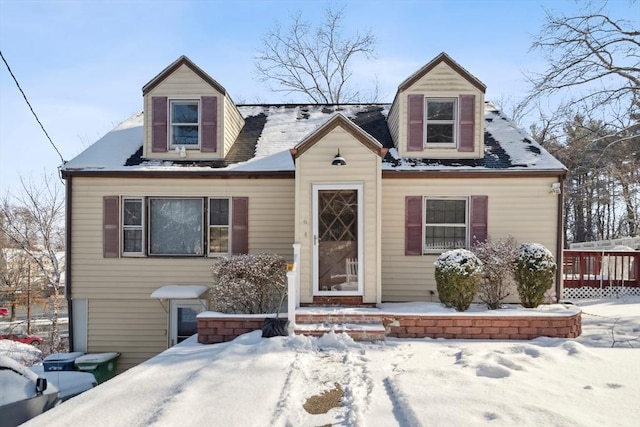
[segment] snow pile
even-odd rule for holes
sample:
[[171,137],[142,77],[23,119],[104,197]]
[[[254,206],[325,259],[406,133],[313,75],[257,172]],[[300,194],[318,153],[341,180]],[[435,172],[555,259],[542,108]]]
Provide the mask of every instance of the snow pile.
[[[263,339],[258,331],[243,335],[231,342],[213,345],[198,345],[195,336],[140,365],[32,420],[27,426],[57,426],[80,425],[105,426],[315,426],[322,425],[357,426],[575,426],[596,427],[613,425],[635,427],[640,416],[640,377],[638,332],[640,328],[640,297],[582,302],[584,335],[577,339],[540,338],[530,341],[498,341],[426,339],[401,340],[391,339],[381,343],[355,343],[347,335],[330,333],[321,338],[294,336]],[[335,388],[337,383],[344,392],[341,406],[319,414],[310,414],[302,407],[308,399]]]

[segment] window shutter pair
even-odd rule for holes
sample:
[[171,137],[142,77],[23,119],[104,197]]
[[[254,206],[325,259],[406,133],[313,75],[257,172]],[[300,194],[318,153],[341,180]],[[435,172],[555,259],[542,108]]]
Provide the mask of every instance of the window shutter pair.
[[[425,97],[420,94],[410,94],[408,97],[408,106],[407,119],[408,125],[407,152],[419,152],[424,150]],[[458,149],[459,152],[470,152],[474,151],[475,104],[475,95],[459,95],[459,109],[458,120],[459,124]]]
[[[410,256],[423,255],[423,236],[424,228],[422,212],[423,212],[423,196],[407,196],[405,200],[405,255]],[[470,196],[470,229],[471,243],[481,242],[485,242],[487,238],[488,204],[488,196]]]
[[[202,96],[200,106],[200,130],[201,152],[217,152],[217,96]],[[152,97],[152,152],[168,152],[168,129],[170,125],[168,114],[168,97]]]
[[[120,237],[121,233],[120,226],[120,196],[105,196],[103,199],[103,258],[120,258]],[[232,197],[232,225],[231,223],[232,235],[231,250],[232,254],[244,254],[248,253],[248,197]]]

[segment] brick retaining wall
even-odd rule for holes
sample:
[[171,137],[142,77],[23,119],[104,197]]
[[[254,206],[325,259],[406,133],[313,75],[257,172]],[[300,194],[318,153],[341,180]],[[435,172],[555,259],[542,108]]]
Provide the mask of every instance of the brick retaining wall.
[[577,338],[581,333],[581,313],[577,313],[571,316],[546,316],[532,317],[524,316],[520,317],[512,316],[427,316],[403,315],[383,316],[383,323],[387,331],[387,336],[399,338],[422,338],[426,337],[435,338],[464,339],[493,339],[528,340],[543,336],[561,338]]
[[264,321],[264,317],[230,317],[227,316],[223,317],[197,318],[198,338],[198,342],[204,344],[212,344],[230,341],[243,334],[257,330],[261,330]]
[[[463,316],[451,315],[425,316],[382,313],[378,315],[370,313],[364,315],[352,314],[341,316],[340,321],[346,323],[352,322],[381,320],[386,330],[386,336],[401,338],[424,338],[475,339],[527,340],[539,337],[574,338],[581,334],[581,312],[566,316],[487,316],[475,315]],[[223,317],[210,317],[198,318],[198,343],[211,344],[230,341],[242,334],[261,329],[265,317],[249,317],[245,316],[233,317],[227,315]],[[300,314],[298,318],[298,322],[309,322],[314,318],[321,322],[321,316]]]

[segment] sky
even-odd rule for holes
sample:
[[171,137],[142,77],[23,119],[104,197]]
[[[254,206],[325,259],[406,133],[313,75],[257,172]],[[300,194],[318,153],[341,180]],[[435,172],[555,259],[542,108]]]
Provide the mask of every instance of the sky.
[[[523,73],[540,72],[546,67],[541,52],[530,51],[531,42],[543,25],[546,11],[571,15],[579,11],[581,2],[570,0],[418,0],[351,0],[303,1],[147,0],[76,1],[64,0],[0,0],[0,49],[48,134],[61,153],[61,159],[34,118],[4,64],[0,63],[0,195],[20,193],[20,178],[37,182],[45,175],[54,180],[62,160],[70,160],[116,125],[142,109],[142,87],[179,56],[186,55],[220,83],[237,103],[271,103],[298,102],[302,100],[270,91],[267,85],[257,81],[254,69],[255,57],[265,33],[278,22],[286,26],[290,16],[298,12],[312,23],[320,23],[327,8],[344,9],[344,32],[346,36],[370,30],[376,37],[376,59],[354,61],[352,81],[357,88],[370,92],[377,80],[381,102],[391,102],[400,83],[441,52],[445,52],[487,85],[486,100],[522,99],[529,88]],[[609,0],[605,9],[613,16],[631,18],[639,6],[627,0]]]
[[[356,343],[344,334],[330,333],[320,338],[296,336],[261,338],[260,331],[245,334],[230,342],[212,345],[199,345],[195,336],[147,361],[31,420],[24,426],[204,426],[310,426],[327,425],[369,427],[470,426],[513,427],[565,426],[598,427],[605,426],[636,427],[640,414],[640,344],[637,339],[640,328],[640,297],[625,296],[617,299],[573,301],[582,311],[583,334],[576,339],[540,338],[528,341],[425,339],[389,339],[381,343]],[[344,393],[341,403],[324,413],[312,414],[304,409],[304,404],[330,390],[338,390],[338,384]],[[557,304],[528,310],[528,314],[544,315],[545,310],[564,310],[563,306]],[[29,347],[13,342],[14,351],[0,344],[0,352],[18,359],[18,348]]]

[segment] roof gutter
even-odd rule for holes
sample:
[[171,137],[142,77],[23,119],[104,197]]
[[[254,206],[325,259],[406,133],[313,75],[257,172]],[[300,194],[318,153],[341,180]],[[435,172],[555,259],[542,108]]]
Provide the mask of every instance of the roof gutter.
[[66,213],[65,218],[65,227],[66,231],[65,242],[65,294],[67,305],[69,324],[69,351],[74,352],[74,332],[73,311],[72,288],[72,218],[72,181],[72,176],[68,176],[65,178],[67,182],[66,186],[65,209]]

